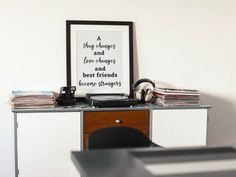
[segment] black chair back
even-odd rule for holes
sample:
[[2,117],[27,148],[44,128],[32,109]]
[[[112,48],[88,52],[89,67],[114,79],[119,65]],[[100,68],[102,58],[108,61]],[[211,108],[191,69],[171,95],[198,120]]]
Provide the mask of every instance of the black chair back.
[[158,146],[149,140],[149,138],[145,136],[142,132],[136,129],[128,127],[121,126],[118,126],[114,127],[104,128],[96,130],[90,134],[88,144],[88,149],[95,149],[114,148],[122,148],[141,147]]

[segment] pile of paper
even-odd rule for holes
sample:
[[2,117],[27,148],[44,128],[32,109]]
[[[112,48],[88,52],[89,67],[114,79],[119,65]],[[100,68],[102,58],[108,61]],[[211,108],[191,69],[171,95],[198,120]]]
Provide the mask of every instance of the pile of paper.
[[155,88],[153,92],[154,96],[154,103],[160,106],[196,106],[200,104],[200,94],[198,90],[183,89],[165,88]]
[[14,90],[16,91],[12,91],[12,95],[11,102],[12,107],[17,109],[20,108],[37,108],[54,107],[56,104],[56,99],[57,95],[55,92],[49,91],[30,91]]

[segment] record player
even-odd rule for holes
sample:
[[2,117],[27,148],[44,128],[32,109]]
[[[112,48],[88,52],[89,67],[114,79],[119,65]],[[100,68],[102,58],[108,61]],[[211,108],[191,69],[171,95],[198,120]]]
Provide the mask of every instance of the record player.
[[86,94],[85,100],[87,104],[88,104],[93,107],[131,107],[137,105],[137,99],[131,98],[123,94]]

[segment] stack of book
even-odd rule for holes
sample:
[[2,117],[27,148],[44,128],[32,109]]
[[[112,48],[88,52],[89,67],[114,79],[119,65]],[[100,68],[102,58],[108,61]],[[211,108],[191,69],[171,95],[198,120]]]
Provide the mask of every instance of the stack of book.
[[200,92],[197,90],[187,89],[183,89],[165,88],[155,88],[153,92],[154,98],[154,103],[160,106],[167,106],[165,107],[174,106],[196,106],[200,105]]
[[12,93],[11,104],[14,109],[23,108],[38,108],[53,107],[56,105],[56,101],[57,93],[50,91],[30,91],[14,90],[16,91],[12,91]]

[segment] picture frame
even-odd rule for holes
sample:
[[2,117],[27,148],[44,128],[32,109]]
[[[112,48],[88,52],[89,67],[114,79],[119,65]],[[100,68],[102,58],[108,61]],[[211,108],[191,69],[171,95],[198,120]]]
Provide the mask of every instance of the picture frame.
[[122,94],[128,96],[132,95],[133,73],[133,23],[129,21],[95,21],[73,20],[66,20],[66,55],[67,81],[67,86],[76,86],[76,90],[75,95],[78,97],[84,97],[88,94]]

